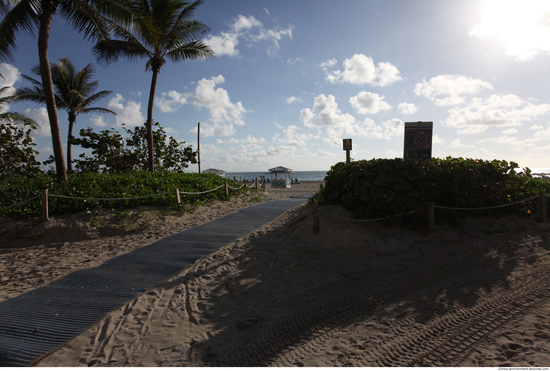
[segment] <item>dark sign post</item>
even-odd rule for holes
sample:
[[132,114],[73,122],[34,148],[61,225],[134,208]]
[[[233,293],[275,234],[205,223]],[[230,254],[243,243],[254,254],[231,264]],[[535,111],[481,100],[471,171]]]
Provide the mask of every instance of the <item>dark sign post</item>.
[[404,160],[431,160],[432,144],[432,140],[433,122],[405,122],[404,141]]
[[352,149],[352,139],[343,139],[343,150],[347,151],[346,152],[346,163],[350,163],[350,152]]

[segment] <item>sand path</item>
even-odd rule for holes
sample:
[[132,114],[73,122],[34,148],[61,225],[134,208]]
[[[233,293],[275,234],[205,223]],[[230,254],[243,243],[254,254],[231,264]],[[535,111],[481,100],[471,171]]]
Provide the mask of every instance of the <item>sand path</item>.
[[[322,217],[320,234],[313,233],[311,210],[307,205],[289,211],[274,221],[201,259],[176,276],[110,314],[40,362],[39,366],[249,366],[257,365],[306,366],[550,366],[550,258],[549,225],[514,217],[499,219],[472,219],[456,226],[438,225],[433,235],[380,224],[352,222],[326,215]],[[193,220],[181,221],[186,215],[147,219],[154,226],[124,234],[104,235],[88,241],[58,242],[56,246],[40,244],[3,253],[2,269],[9,270],[7,262],[13,260],[20,273],[19,286],[15,274],[1,283],[0,292],[6,298],[42,281],[24,280],[31,269],[45,282],[54,276],[50,271],[66,274],[60,255],[75,249],[76,265],[94,264],[133,245],[145,244],[176,228],[189,228],[217,208],[213,206],[195,211]],[[323,211],[346,217],[352,216],[340,207],[322,207]],[[264,197],[287,197],[288,191],[273,191]],[[90,236],[96,232],[80,228]]]

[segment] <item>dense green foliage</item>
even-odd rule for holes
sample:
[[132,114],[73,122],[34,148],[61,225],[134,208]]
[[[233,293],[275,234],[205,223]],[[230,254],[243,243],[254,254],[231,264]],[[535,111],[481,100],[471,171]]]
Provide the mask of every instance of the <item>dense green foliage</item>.
[[23,122],[16,123],[11,120],[5,119],[0,124],[0,176],[6,176],[10,174],[17,174],[34,175],[40,173],[40,163],[35,159],[39,152],[34,148],[35,144],[30,134],[32,130],[37,128],[34,124]]
[[[363,219],[380,218],[418,210],[425,210],[428,202],[433,202],[438,206],[465,208],[475,208],[504,205],[523,200],[538,195],[541,190],[550,193],[550,182],[531,177],[529,168],[522,172],[516,172],[518,166],[515,162],[497,161],[487,161],[449,157],[445,159],[434,159],[430,161],[405,161],[401,159],[379,159],[355,161],[349,164],[339,163],[332,167],[326,178],[326,185],[316,196],[316,201],[322,203],[337,203],[356,213],[357,217]],[[534,208],[536,201],[490,210],[484,212],[474,211],[473,215],[498,215],[505,212],[525,212]],[[455,219],[459,212],[449,210],[437,209],[438,218]]]
[[[80,130],[80,138],[71,137],[71,142],[87,149],[91,149],[91,153],[80,153],[80,159],[75,160],[75,168],[81,172],[98,172],[114,174],[123,174],[128,172],[144,170],[148,169],[146,131],[145,126],[137,126],[132,130],[123,125],[123,129],[126,133],[126,137],[114,129],[106,130],[96,133],[90,128]],[[185,141],[179,142],[173,137],[167,135],[159,123],[154,123],[157,128],[153,133],[155,160],[155,169],[159,171],[182,172],[187,168],[189,163],[196,164],[197,152],[193,151],[191,146],[184,147]],[[53,163],[53,156],[44,164]]]
[[[66,196],[96,198],[116,198],[146,196],[170,192],[166,195],[148,198],[108,201],[71,199],[55,197],[49,197],[49,215],[63,214],[100,209],[125,208],[147,205],[153,205],[177,207],[174,191],[177,187],[182,192],[202,192],[223,186],[226,180],[230,186],[235,188],[241,186],[236,182],[224,179],[219,176],[211,174],[181,173],[151,173],[143,171],[124,174],[103,174],[85,173],[73,174],[68,177],[68,182],[59,181],[55,176],[42,174],[35,177],[28,177],[16,175],[4,177],[0,180],[0,209],[26,200],[40,194],[41,189],[48,189],[48,194]],[[29,217],[41,215],[40,201],[37,199],[30,202],[1,211],[0,215],[15,217]],[[192,195],[181,194],[181,204],[192,204],[205,201],[225,198],[224,186],[216,191]]]

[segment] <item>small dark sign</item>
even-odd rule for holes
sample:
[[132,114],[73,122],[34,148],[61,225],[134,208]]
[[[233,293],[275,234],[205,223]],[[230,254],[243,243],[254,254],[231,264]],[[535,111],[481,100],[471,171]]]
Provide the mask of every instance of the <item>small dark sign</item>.
[[343,150],[352,150],[352,139],[343,139]]
[[433,122],[405,122],[404,143],[404,160],[427,160],[431,159],[432,145],[432,140]]

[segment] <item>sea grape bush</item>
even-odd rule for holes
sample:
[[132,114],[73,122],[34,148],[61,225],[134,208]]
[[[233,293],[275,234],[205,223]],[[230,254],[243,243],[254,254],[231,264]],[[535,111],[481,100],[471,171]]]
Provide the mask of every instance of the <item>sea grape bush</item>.
[[[433,202],[439,206],[466,208],[474,208],[503,205],[523,200],[536,195],[542,190],[550,194],[550,182],[533,178],[528,168],[518,172],[518,163],[501,160],[487,161],[474,159],[454,158],[448,157],[444,159],[433,159],[429,161],[405,161],[401,159],[379,159],[355,161],[348,164],[342,162],[335,164],[327,174],[325,187],[316,195],[316,201],[322,203],[334,203],[339,204],[356,213],[358,218],[379,218],[416,210],[425,210],[428,202]],[[482,213],[476,211],[477,215],[485,215],[533,208],[533,203],[523,205],[513,206]],[[457,213],[435,209],[440,217],[455,218]]]
[[13,122],[16,120],[5,120],[0,123],[0,175],[5,176],[9,174],[24,174],[30,176],[36,175],[41,172],[39,165],[41,164],[35,159],[39,152],[34,148],[35,144],[30,134],[32,130],[36,129],[36,125],[31,123],[23,122]]
[[[43,174],[33,177],[15,175],[4,177],[0,180],[0,209],[31,198],[39,194],[42,189],[48,189],[48,194],[76,197],[101,198],[114,198],[146,196],[170,192],[168,195],[138,199],[108,201],[71,199],[54,197],[49,197],[49,211],[51,215],[56,215],[105,209],[116,209],[152,205],[176,207],[175,198],[173,191],[177,188],[182,192],[204,192],[224,185],[225,180],[233,188],[239,187],[238,183],[213,174],[179,173],[152,173],[144,171],[121,174],[78,173],[69,175],[67,182],[59,182],[54,175]],[[41,215],[41,208],[39,199],[0,212],[0,215],[15,217],[32,217]],[[187,204],[193,204],[206,201],[225,198],[224,186],[216,191],[212,192],[190,195],[181,194],[181,202]]]
[[[81,172],[91,172],[116,173],[121,174],[133,171],[148,170],[148,161],[146,135],[146,126],[137,126],[132,130],[123,125],[122,129],[126,132],[127,138],[114,129],[106,130],[96,133],[90,128],[80,130],[80,138],[71,137],[71,142],[84,148],[91,149],[91,154],[82,153],[79,159],[75,160],[75,168]],[[167,135],[158,122],[153,125],[158,128],[153,133],[155,168],[158,171],[182,172],[187,168],[189,163],[197,164],[197,152],[192,150],[190,146],[184,147],[185,142],[179,142],[173,137]]]

